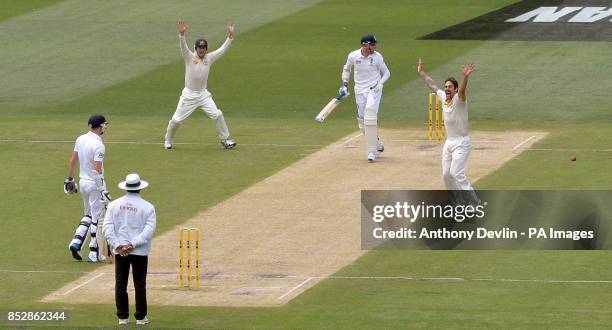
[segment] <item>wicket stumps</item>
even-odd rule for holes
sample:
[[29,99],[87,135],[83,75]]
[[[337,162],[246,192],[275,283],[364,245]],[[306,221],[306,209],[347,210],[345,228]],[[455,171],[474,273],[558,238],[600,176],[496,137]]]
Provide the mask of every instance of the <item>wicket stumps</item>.
[[195,247],[194,251],[195,269],[195,288],[199,288],[199,267],[200,263],[199,254],[200,229],[196,228],[187,228],[181,227],[179,233],[179,287],[184,287],[184,278],[185,264],[186,266],[187,287],[191,287],[192,276],[191,271],[191,248],[192,244],[191,233],[194,232],[193,246]]
[[428,99],[428,136],[430,143],[434,138],[433,112],[435,100],[435,141],[446,140],[446,135],[444,121],[444,110],[440,111],[441,107],[441,103],[438,96],[434,93],[430,93]]

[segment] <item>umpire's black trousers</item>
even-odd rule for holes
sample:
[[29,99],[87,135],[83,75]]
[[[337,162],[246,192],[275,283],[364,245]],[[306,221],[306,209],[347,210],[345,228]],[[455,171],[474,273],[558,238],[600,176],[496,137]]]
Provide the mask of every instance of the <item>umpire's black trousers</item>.
[[132,267],[132,274],[135,290],[136,312],[134,315],[137,320],[143,319],[147,314],[146,285],[146,281],[148,261],[148,256],[134,255],[128,255],[126,258],[119,255],[115,255],[115,296],[118,319],[125,319],[129,318],[129,306],[127,288],[130,269],[130,264]]

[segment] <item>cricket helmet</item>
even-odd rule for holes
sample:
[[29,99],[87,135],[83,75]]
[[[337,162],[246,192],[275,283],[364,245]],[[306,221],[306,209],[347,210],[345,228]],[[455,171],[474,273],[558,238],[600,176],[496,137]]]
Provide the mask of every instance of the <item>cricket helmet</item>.
[[96,128],[102,126],[102,124],[107,122],[104,116],[100,114],[94,114],[90,116],[88,120],[88,126],[91,128]]
[[364,36],[361,38],[361,44],[375,44],[377,43],[377,39],[373,34],[369,34]]

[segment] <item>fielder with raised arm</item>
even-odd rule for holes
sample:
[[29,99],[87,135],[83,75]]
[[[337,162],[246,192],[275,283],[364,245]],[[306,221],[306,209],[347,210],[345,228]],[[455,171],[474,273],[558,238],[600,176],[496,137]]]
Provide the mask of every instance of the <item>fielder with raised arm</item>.
[[376,160],[379,154],[384,151],[384,145],[378,136],[378,126],[377,128],[379,107],[382,96],[383,84],[390,78],[390,72],[385,63],[382,55],[376,51],[377,43],[377,38],[373,35],[367,35],[361,38],[361,48],[360,48],[349,53],[346,63],[343,68],[342,75],[342,85],[338,93],[348,95],[348,86],[352,68],[354,68],[354,89],[358,115],[357,118],[359,127],[362,133],[366,136],[367,154],[368,161],[372,162]]
[[89,246],[88,262],[96,262],[105,260],[104,255],[98,253],[97,229],[99,221],[102,219],[106,205],[110,202],[110,195],[106,188],[104,180],[104,169],[103,162],[105,154],[105,146],[101,137],[107,129],[107,123],[105,117],[99,114],[93,114],[88,120],[89,132],[78,137],[75,144],[69,163],[68,179],[64,183],[64,192],[69,195],[77,193],[77,186],[74,178],[77,161],[80,167],[79,175],[80,179],[79,184],[84,207],[83,216],[69,245],[73,258],[82,261],[81,248],[89,232],[91,236]]
[[215,123],[219,138],[222,145],[225,149],[230,149],[236,147],[236,142],[228,138],[230,134],[222,112],[217,107],[213,99],[211,94],[207,89],[207,81],[211,66],[219,57],[225,53],[232,43],[234,35],[234,23],[228,22],[227,27],[228,35],[226,40],[220,48],[212,52],[208,53],[208,41],[202,38],[195,40],[195,53],[190,51],[186,42],[185,33],[187,30],[187,25],[181,19],[178,23],[179,38],[181,53],[185,63],[185,86],[180,97],[176,110],[168,124],[167,130],[165,135],[164,148],[171,149],[175,133],[178,129],[182,121],[188,118],[197,108],[201,108]]
[[466,175],[468,160],[471,148],[469,133],[468,112],[468,107],[466,95],[466,90],[469,77],[475,69],[475,65],[471,63],[464,64],[462,70],[463,78],[459,84],[455,78],[450,77],[445,80],[444,87],[444,91],[439,88],[430,76],[425,73],[423,62],[419,59],[417,68],[417,72],[423,79],[430,89],[437,94],[443,105],[444,117],[444,124],[446,129],[447,137],[443,147],[442,162],[442,172],[444,181],[447,189],[454,191],[462,191],[467,192],[467,198],[470,203],[478,203],[479,201]]

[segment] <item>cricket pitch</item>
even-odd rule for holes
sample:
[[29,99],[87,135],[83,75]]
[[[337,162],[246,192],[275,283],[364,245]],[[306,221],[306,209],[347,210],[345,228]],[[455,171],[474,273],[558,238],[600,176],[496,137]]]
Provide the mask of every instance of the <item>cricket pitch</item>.
[[[366,253],[360,247],[360,191],[370,189],[444,189],[441,173],[441,144],[426,141],[427,132],[422,130],[382,129],[379,136],[385,141],[386,150],[375,163],[367,163],[363,136],[354,133],[318,151],[186,221],[183,226],[201,228],[200,257],[200,289],[178,288],[178,226],[155,236],[149,261],[148,302],[153,305],[202,306],[281,306]],[[545,136],[545,132],[505,131],[476,131],[471,133],[472,147],[468,169],[468,178],[473,182],[496,169]],[[42,301],[76,304],[91,303],[91,297],[96,297],[96,303],[114,304],[114,265],[105,265],[48,295]],[[130,280],[130,300],[133,304],[133,288]]]

